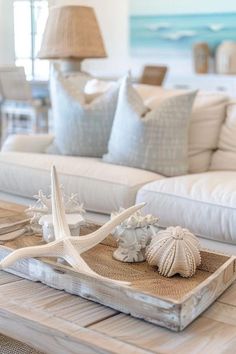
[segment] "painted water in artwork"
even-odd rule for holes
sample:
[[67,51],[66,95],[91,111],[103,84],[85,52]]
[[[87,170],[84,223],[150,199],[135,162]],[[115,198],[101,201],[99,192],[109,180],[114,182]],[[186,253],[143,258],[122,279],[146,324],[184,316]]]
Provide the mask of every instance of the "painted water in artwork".
[[202,14],[168,15],[161,15],[157,16],[147,15],[130,15],[130,40],[131,54],[136,56],[162,54],[170,54],[174,52],[184,55],[190,52],[194,43],[199,42],[207,42],[213,51],[222,41],[229,40],[236,41],[236,12],[231,13]]

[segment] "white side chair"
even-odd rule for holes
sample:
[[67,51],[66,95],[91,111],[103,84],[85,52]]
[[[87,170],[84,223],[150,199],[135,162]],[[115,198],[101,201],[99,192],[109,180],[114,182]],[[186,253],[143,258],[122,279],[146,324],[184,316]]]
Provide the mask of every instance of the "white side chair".
[[49,105],[44,103],[42,100],[33,98],[30,84],[26,79],[25,72],[23,67],[0,67],[0,94],[2,98],[1,111],[1,140],[3,142],[9,132],[16,132],[17,128],[19,129],[22,124],[22,120],[20,119],[22,116],[26,117],[30,124],[30,132],[36,133],[43,132],[47,132],[48,128],[48,115]]

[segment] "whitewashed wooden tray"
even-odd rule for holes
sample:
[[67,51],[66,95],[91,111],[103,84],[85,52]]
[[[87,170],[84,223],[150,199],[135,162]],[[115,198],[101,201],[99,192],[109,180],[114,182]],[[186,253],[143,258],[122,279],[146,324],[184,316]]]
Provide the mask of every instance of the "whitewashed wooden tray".
[[[176,331],[181,331],[195,319],[219,297],[230,285],[236,279],[236,258],[207,251],[201,251],[202,264],[198,269],[194,277],[187,279],[177,276],[166,278],[159,275],[156,268],[149,266],[146,262],[133,264],[122,263],[111,258],[115,245],[114,241],[110,235],[103,243],[88,251],[84,254],[84,258],[90,267],[101,275],[112,278],[132,282],[130,287],[117,285],[82,274],[76,272],[69,266],[59,263],[51,259],[30,259],[20,261],[6,271],[33,281],[39,281],[51,287],[65,291],[105,305],[117,310],[170,329]],[[14,241],[6,242],[0,247],[0,260],[14,249],[43,243],[41,237],[35,236],[22,236]],[[92,225],[82,229],[84,235],[94,230],[97,226]]]

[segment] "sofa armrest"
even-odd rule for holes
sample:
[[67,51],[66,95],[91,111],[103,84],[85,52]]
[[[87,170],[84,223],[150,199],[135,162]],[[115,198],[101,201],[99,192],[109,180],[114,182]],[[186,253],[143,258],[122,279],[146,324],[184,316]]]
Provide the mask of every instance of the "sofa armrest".
[[45,134],[35,135],[31,134],[33,135],[11,135],[7,138],[2,147],[1,151],[6,152],[19,152],[40,153],[44,153],[47,151],[46,150],[53,141],[54,140],[54,136],[49,134]]

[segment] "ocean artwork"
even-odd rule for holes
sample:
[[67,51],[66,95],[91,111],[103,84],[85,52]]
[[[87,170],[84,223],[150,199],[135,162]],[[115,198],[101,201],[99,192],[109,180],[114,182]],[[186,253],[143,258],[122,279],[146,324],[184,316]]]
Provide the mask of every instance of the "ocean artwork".
[[139,56],[146,55],[170,55],[174,52],[180,54],[185,55],[191,52],[193,45],[197,42],[207,42],[213,52],[222,41],[236,41],[236,11],[227,13],[186,14],[182,15],[178,14],[158,15],[133,15],[131,12],[130,19],[130,41],[131,55]]

